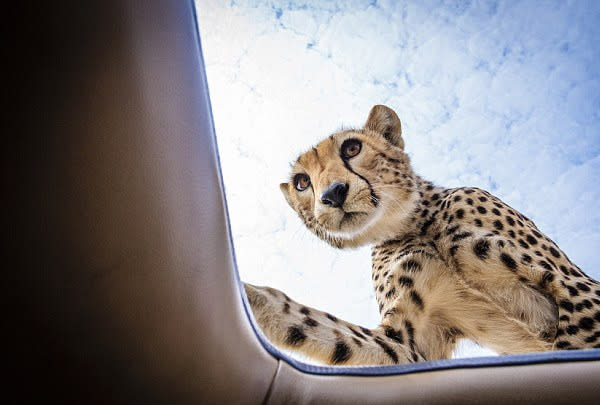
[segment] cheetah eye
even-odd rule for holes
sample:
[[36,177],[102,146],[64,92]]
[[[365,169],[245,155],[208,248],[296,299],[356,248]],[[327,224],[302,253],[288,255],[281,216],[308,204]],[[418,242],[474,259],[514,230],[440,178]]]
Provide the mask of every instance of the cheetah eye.
[[348,159],[352,158],[356,156],[360,153],[361,149],[361,142],[355,139],[349,139],[344,141],[341,147],[341,154],[344,159]]
[[293,181],[295,188],[299,191],[303,191],[310,186],[311,182],[309,176],[303,173],[301,173],[295,175]]

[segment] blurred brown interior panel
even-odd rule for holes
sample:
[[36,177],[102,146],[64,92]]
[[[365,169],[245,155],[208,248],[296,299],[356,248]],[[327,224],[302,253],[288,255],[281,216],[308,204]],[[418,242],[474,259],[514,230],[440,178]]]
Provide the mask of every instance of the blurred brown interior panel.
[[[190,402],[213,396],[233,402],[261,402],[275,373],[277,361],[262,348],[246,321],[233,269],[204,74],[191,2],[136,2],[106,1],[23,7],[15,28],[20,44],[14,55],[25,68],[13,71],[21,86],[15,86],[14,140],[7,170],[15,206],[11,216],[11,257],[15,267],[10,269],[7,293],[13,308],[9,317],[14,383],[24,387],[16,392],[20,400],[36,397],[49,400],[87,402],[155,401]],[[237,379],[246,382],[234,388],[230,382]],[[260,369],[247,373],[253,364],[261,364]]]

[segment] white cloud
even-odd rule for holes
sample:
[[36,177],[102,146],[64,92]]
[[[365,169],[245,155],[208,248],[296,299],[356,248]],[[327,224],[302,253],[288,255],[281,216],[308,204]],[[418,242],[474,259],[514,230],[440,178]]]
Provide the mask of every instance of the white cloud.
[[600,279],[600,260],[596,252],[600,244],[600,34],[600,3],[530,2],[398,2],[390,1],[337,3],[329,2],[245,2],[197,1],[197,10],[240,274],[243,280],[278,287],[300,302],[326,310],[355,323],[373,327],[379,322],[371,284],[368,248],[337,252],[306,231],[279,193],[278,184],[287,180],[290,162],[299,154],[342,125],[361,126],[372,104],[386,103],[396,110],[402,120],[407,148],[418,174],[447,187],[470,185],[488,189],[535,221],[586,273]]

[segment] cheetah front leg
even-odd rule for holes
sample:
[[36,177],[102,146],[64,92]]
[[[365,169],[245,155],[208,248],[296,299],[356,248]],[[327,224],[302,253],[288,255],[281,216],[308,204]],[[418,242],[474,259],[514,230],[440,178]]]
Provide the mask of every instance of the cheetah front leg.
[[396,266],[386,275],[377,289],[378,297],[381,306],[382,324],[387,325],[413,342],[410,348],[429,360],[449,358],[458,339],[466,337],[503,354],[532,352],[549,350],[551,344],[529,330],[526,324],[509,316],[505,310],[482,293],[466,284],[444,261],[429,253],[412,252],[405,253]]
[[387,336],[384,328],[368,329],[346,322],[328,313],[304,306],[292,300],[281,291],[268,287],[259,287],[244,283],[245,290],[255,318],[267,338],[276,346],[300,353],[312,359],[325,364],[334,365],[382,365],[408,363],[423,360],[420,356],[414,357],[407,346],[392,337]]

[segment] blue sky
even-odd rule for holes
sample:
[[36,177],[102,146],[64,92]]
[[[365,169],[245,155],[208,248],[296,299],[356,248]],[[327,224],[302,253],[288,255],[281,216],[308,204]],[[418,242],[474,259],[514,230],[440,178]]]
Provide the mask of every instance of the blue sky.
[[368,248],[337,252],[306,231],[279,193],[278,184],[287,179],[289,164],[298,154],[342,126],[362,126],[372,104],[385,104],[393,108],[402,120],[406,149],[418,174],[444,187],[475,186],[487,189],[532,219],[550,237],[587,273],[600,279],[600,1],[412,1],[290,2],[196,1],[196,5],[241,279],[282,289],[293,298],[366,326],[375,326],[379,320],[371,286]]

